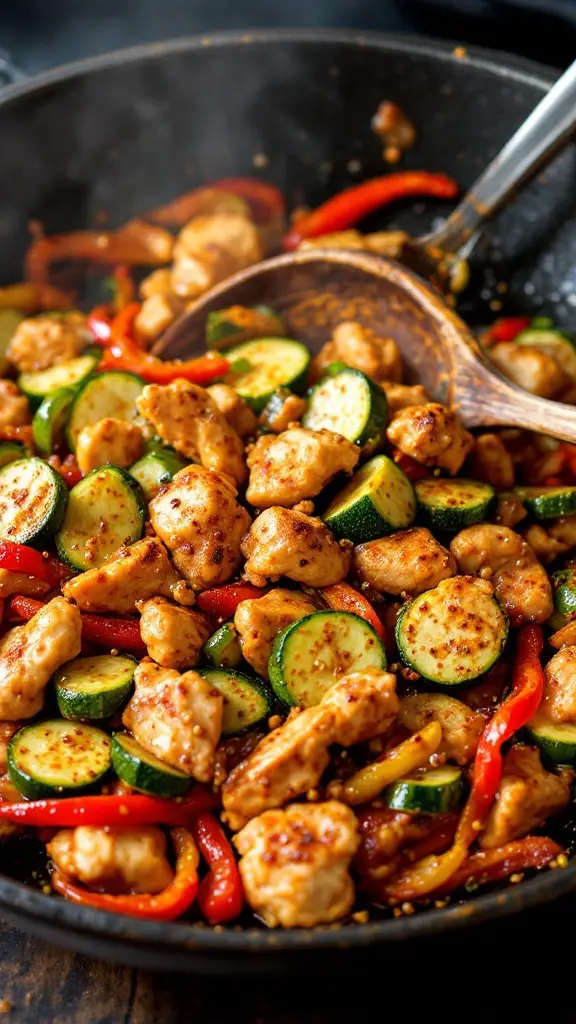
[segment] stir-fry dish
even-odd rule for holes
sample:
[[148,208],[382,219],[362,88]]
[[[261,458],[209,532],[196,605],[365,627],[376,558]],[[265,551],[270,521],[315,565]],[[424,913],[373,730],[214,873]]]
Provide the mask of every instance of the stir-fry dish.
[[[576,564],[568,560],[576,542],[576,448],[511,428],[470,434],[451,409],[429,399],[425,383],[404,383],[402,356],[394,341],[352,321],[339,323],[316,354],[291,336],[275,309],[232,307],[208,315],[205,354],[186,361],[161,361],[149,348],[199,294],[278,247],[285,209],[276,188],[251,179],[232,179],[193,192],[115,231],[84,231],[46,239],[36,226],[24,282],[0,289],[3,377],[0,381],[0,821],[4,869],[25,836],[46,850],[44,887],[75,903],[151,919],[246,923],[256,918],[270,927],[308,927],[441,906],[503,879],[516,883],[533,870],[566,868],[570,851],[560,844],[555,822],[569,811],[576,758]],[[458,186],[443,175],[403,171],[363,184],[294,219],[283,241],[286,248],[323,241],[389,253],[399,233],[359,234],[355,225],[366,213],[402,195],[454,196]],[[497,368],[535,393],[571,401],[576,393],[576,346],[550,320],[501,319],[483,334]],[[105,267],[107,299],[87,313],[71,294],[70,278],[80,265]]]

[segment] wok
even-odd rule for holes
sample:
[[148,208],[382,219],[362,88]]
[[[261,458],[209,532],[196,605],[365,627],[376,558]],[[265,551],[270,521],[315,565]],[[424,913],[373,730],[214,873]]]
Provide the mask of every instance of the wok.
[[[280,185],[291,206],[317,202],[361,177],[383,173],[381,146],[370,130],[370,118],[384,97],[398,102],[418,127],[418,142],[402,165],[446,171],[467,187],[539,100],[556,74],[512,57],[472,50],[459,59],[450,44],[364,34],[288,30],[187,39],[136,48],[74,64],[4,90],[0,98],[0,281],[19,280],[30,219],[40,219],[48,232],[90,226],[104,209],[114,225],[197,184],[228,176],[254,173],[254,155],[263,154],[266,169],[256,172]],[[413,942],[490,920],[558,898],[576,888],[576,860],[568,867],[446,909],[344,927],[280,933],[256,927],[218,932],[185,923],[165,924],[129,919],[69,904],[10,879],[10,846],[0,849],[0,913],[19,926],[82,951],[142,965],[203,972],[275,972],[308,962],[313,949],[333,967],[337,951],[347,950],[347,963],[373,945]],[[485,323],[495,316],[489,302],[499,297],[505,310],[551,314],[564,328],[576,327],[576,153],[571,146],[489,229],[474,258],[473,281],[459,308],[472,323]],[[385,222],[421,234],[446,207],[415,204],[392,210]],[[494,291],[499,280],[510,284],[505,296]]]

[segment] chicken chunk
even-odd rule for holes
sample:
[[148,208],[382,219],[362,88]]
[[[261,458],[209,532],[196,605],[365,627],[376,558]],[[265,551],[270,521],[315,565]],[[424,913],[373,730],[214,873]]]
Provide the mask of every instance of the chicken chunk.
[[349,867],[359,843],[357,821],[350,809],[336,801],[312,804],[293,804],[285,810],[270,810],[249,822],[235,838],[235,844],[242,856],[239,868],[248,902],[270,927],[310,927],[339,920],[349,912],[354,902],[354,886]]
[[281,434],[288,430],[291,426],[295,426],[306,410],[306,400],[292,393],[286,388],[278,388],[259,417],[259,423],[266,429],[276,434]]
[[431,466],[447,470],[452,475],[456,474],[475,445],[473,436],[461,426],[453,412],[441,404],[432,402],[423,405],[407,407],[398,413],[389,426],[387,432],[388,439],[402,452],[427,466]]
[[443,580],[455,576],[457,571],[456,561],[452,554],[436,540],[428,529],[418,527],[396,532],[392,535],[359,545],[353,551],[353,569],[361,580],[380,592],[398,595],[406,593],[415,596],[435,587]]
[[100,420],[83,428],[77,437],[76,458],[81,471],[84,475],[105,464],[110,464],[124,468],[128,468],[141,457],[144,445],[144,439],[140,428],[134,423],[109,417]]
[[207,388],[206,391],[218,408],[220,412],[240,438],[244,439],[255,434],[258,424],[257,418],[243,398],[229,385],[222,383],[217,383]]
[[516,384],[535,395],[546,398],[552,398],[570,384],[569,379],[550,355],[536,348],[517,344],[513,342],[503,342],[489,349],[489,358],[502,373]]
[[545,685],[543,702],[541,708],[552,721],[560,723],[566,722],[576,724],[576,646],[564,646],[554,655],[545,668]]
[[49,584],[35,577],[22,573],[4,569],[0,569],[0,599],[4,599],[14,594],[29,596],[38,595],[46,593],[51,589]]
[[540,827],[552,815],[562,810],[570,802],[570,784],[574,773],[567,769],[557,775],[545,770],[541,764],[540,753],[537,748],[516,744],[504,755],[503,774],[495,801],[488,816],[484,829],[480,837],[480,845],[484,850],[499,847]]
[[212,628],[206,618],[202,613],[176,605],[162,597],[154,597],[142,603],[139,608],[141,613],[140,628],[143,641],[147,648],[149,656],[160,666],[181,670],[194,667],[199,662],[203,645],[212,633]]
[[199,466],[189,466],[177,473],[172,480],[149,504],[150,519],[155,530],[172,552],[175,565],[194,588],[200,590],[225,582],[233,575],[241,560],[240,542],[250,526],[249,513],[236,502],[236,491],[229,478],[206,470]]
[[260,598],[244,601],[238,605],[234,619],[234,625],[239,636],[243,657],[262,678],[268,679],[268,662],[272,649],[273,641],[280,630],[292,623],[315,611],[317,607],[301,592],[277,588]]
[[387,730],[392,723],[399,709],[395,676],[377,669],[370,669],[341,677],[325,694],[320,704],[290,716],[284,724],[265,737],[251,754],[232,771],[225,783],[222,792],[227,821],[234,830],[241,828],[245,822],[270,808],[279,807],[317,784],[330,759],[330,746],[335,743],[346,746],[365,741]]
[[359,813],[360,845],[356,856],[354,865],[360,877],[362,890],[378,890],[384,880],[399,868],[399,855],[401,851],[425,838],[435,829],[440,818],[446,822],[450,815],[422,815],[400,812],[385,808],[373,807]]
[[15,382],[5,379],[0,379],[0,428],[25,425],[31,421],[31,413],[27,397],[21,392]]
[[141,282],[139,286],[140,297],[145,300],[157,295],[162,296],[172,296],[171,281],[171,269],[167,266],[153,271],[145,278]]
[[515,626],[528,622],[545,622],[553,612],[553,603],[551,586],[546,572],[525,540],[509,528],[493,524],[482,523],[464,529],[453,538],[450,549],[457,561],[461,573],[465,575],[478,575],[491,580],[497,596]]
[[216,214],[212,216],[200,216],[195,218],[181,230],[174,248],[174,261],[171,274],[171,289],[178,296],[187,300],[194,299],[213,286],[238,271],[258,262],[263,257],[263,246],[258,230],[250,220],[240,215],[228,214]]
[[320,377],[331,363],[340,361],[364,373],[379,383],[385,380],[391,382],[400,382],[402,378],[402,359],[398,348],[393,338],[380,336],[373,330],[353,321],[347,321],[340,324],[334,329],[331,340],[326,343],[312,362],[311,377],[314,381]]
[[61,665],[77,656],[80,652],[81,621],[79,611],[61,597],[57,597],[44,606],[24,625],[13,628],[0,640],[0,719],[11,721],[30,718],[38,713],[43,705],[45,688],[54,673]]
[[193,601],[193,595],[187,594],[183,582],[171,566],[165,546],[155,537],[147,537],[130,546],[121,548],[99,568],[92,569],[68,580],[62,588],[66,597],[78,606],[81,611],[106,613],[114,612],[121,614],[133,612],[138,601],[158,596],[173,597],[185,605]]
[[382,381],[381,384],[386,394],[388,405],[388,413],[391,421],[402,409],[429,403],[430,399],[424,387],[420,384],[410,386],[386,381]]
[[279,435],[264,435],[259,438],[249,455],[247,462],[250,474],[246,496],[248,501],[257,508],[266,508],[273,505],[292,506],[305,499],[312,498],[319,494],[334,475],[339,472],[351,473],[360,458],[360,449],[342,436],[329,430],[323,429],[316,431],[295,427]]
[[351,550],[346,546],[341,546],[321,520],[297,511],[276,507],[267,509],[257,517],[241,545],[241,550],[246,560],[244,571],[245,577],[257,586],[264,586],[267,580],[274,581],[283,576],[313,587],[327,586],[341,581],[347,575],[351,560]]
[[91,889],[113,894],[128,893],[157,893],[167,887],[173,879],[174,874],[166,856],[166,840],[162,830],[153,826],[119,826],[105,827],[80,826],[73,829],[64,829],[56,833],[47,845],[47,852],[59,871],[69,879],[80,882]]
[[228,474],[238,485],[244,481],[247,474],[242,441],[222,414],[213,398],[202,388],[179,378],[168,385],[148,384],[137,400],[137,407],[142,416],[152,424],[162,440],[190,459],[199,462],[207,469]]
[[561,555],[572,551],[576,544],[576,513],[550,522],[545,526],[541,524],[533,524],[524,532],[524,537],[542,563],[548,564]]
[[504,491],[513,487],[515,477],[513,460],[499,435],[492,433],[487,433],[477,437],[475,447],[472,455],[470,469],[471,476],[486,481],[498,490]]
[[70,319],[50,317],[46,315],[24,320],[19,325],[10,342],[7,352],[7,359],[21,372],[31,372],[45,369],[78,356],[89,342],[91,337],[85,326]]
[[172,669],[163,668],[146,658],[137,667],[134,674],[135,692],[123,713],[122,721],[144,748],[164,762],[203,782],[210,782],[214,774],[215,752],[221,731],[224,698],[203,677],[193,670],[182,674]]
[[438,721],[442,728],[442,741],[438,751],[461,765],[466,765],[473,760],[486,723],[484,716],[471,709],[461,701],[444,694],[429,694],[421,693],[403,698],[398,717],[398,724],[413,733],[419,731],[432,721]]
[[144,299],[141,308],[134,321],[134,326],[138,339],[148,347],[162,335],[171,325],[184,309],[184,304],[182,300],[170,294],[155,293]]

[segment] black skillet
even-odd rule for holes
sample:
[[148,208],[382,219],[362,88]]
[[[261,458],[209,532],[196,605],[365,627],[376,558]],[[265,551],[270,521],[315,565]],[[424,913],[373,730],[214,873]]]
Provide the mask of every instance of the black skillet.
[[[398,101],[418,127],[419,141],[402,166],[446,171],[467,188],[551,85],[555,72],[503,55],[473,50],[458,57],[450,44],[363,34],[288,30],[187,39],[136,48],[72,65],[6,90],[0,100],[0,281],[19,280],[29,220],[37,217],[49,232],[90,226],[103,208],[117,224],[194,186],[221,177],[254,173],[254,156],[264,154],[266,169],[257,173],[278,183],[291,205],[314,204],[353,181],[384,172],[379,141],[370,133],[370,120],[382,98]],[[185,924],[166,925],[120,917],[72,905],[10,879],[10,843],[0,849],[0,911],[16,925],[80,951],[141,965],[206,973],[274,973],[311,962],[332,965],[337,951],[347,950],[347,964],[377,944],[418,943],[472,924],[483,924],[576,891],[576,861],[567,867],[446,909],[340,928],[278,933],[255,927],[220,932]],[[474,324],[494,318],[493,300],[503,300],[503,311],[551,314],[564,328],[576,327],[576,155],[572,146],[489,229],[475,256],[473,282],[459,309]],[[446,208],[416,204],[394,209],[385,222],[420,235]],[[495,288],[501,280],[510,284],[503,297]]]

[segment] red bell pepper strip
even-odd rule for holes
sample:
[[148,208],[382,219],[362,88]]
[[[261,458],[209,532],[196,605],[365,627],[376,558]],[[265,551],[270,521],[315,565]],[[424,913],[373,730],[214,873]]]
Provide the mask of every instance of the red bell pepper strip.
[[113,304],[117,313],[136,300],[136,290],[134,280],[128,266],[124,265],[119,265],[112,270],[112,277],[115,287],[115,292],[113,300]]
[[453,875],[447,883],[434,893],[435,896],[445,895],[465,886],[477,886],[504,879],[514,873],[532,869],[539,869],[544,867],[560,854],[564,852],[561,846],[547,837],[535,836],[527,836],[498,848],[475,852],[469,855],[458,870]]
[[10,803],[0,802],[0,819],[31,826],[42,827],[108,826],[129,825],[133,826],[154,824],[177,825],[189,825],[197,814],[213,807],[216,801],[215,795],[200,786],[195,786],[181,802],[140,794],[110,794]]
[[[143,651],[145,646],[141,637],[139,620],[115,618],[89,613],[81,613],[82,628],[81,633],[82,640],[99,644],[103,646],[125,650]],[[20,619],[30,620],[45,603],[20,595],[15,595],[10,600],[10,612]]]
[[334,196],[315,210],[299,219],[282,241],[285,250],[293,250],[305,239],[345,230],[355,225],[370,213],[396,200],[422,195],[446,199],[451,199],[458,195],[459,188],[456,182],[445,174],[422,171],[401,171],[372,179],[347,189]]
[[521,332],[529,328],[531,321],[530,317],[509,317],[496,320],[488,331],[486,337],[489,342],[508,342],[513,340]]
[[29,247],[25,257],[27,278],[35,285],[47,285],[50,266],[54,262],[66,260],[84,260],[97,263],[158,266],[166,263],[166,259],[159,256],[154,247],[144,244],[142,240],[129,231],[124,232],[120,230],[115,232],[93,231],[77,231],[49,237],[40,237],[34,240]]
[[0,568],[28,575],[41,580],[53,587],[58,586],[62,580],[69,578],[74,572],[56,559],[42,553],[25,545],[7,541],[0,541]]
[[104,345],[111,339],[111,328],[113,317],[110,307],[106,305],[102,305],[94,308],[88,316],[87,325],[89,329],[98,343]]
[[74,455],[70,453],[64,459],[59,469],[59,471],[69,488],[74,487],[82,478],[82,473]]
[[28,425],[20,426],[5,426],[0,428],[0,440],[11,441],[15,441],[21,443],[32,452],[34,448],[32,427]]
[[211,214],[218,199],[217,193],[226,193],[235,195],[241,198],[248,204],[253,218],[257,224],[262,225],[285,213],[285,202],[282,193],[273,185],[255,178],[229,178],[217,181],[208,186],[201,186],[177,197],[169,203],[148,213],[145,218],[168,226],[181,227],[196,216]]
[[210,869],[200,885],[198,902],[202,913],[209,923],[214,925],[232,920],[240,914],[244,901],[244,896],[242,882],[233,850],[221,826],[213,814],[207,811],[199,814],[195,819],[193,825],[193,833],[197,844]]
[[383,624],[369,601],[349,584],[343,583],[320,588],[320,592],[331,609],[351,612],[362,618],[370,624],[381,639],[385,641],[385,629]]
[[189,832],[182,827],[171,832],[177,856],[175,875],[172,881],[164,890],[157,894],[138,894],[112,895],[91,892],[70,881],[57,870],[53,873],[51,881],[54,890],[74,903],[129,916],[161,921],[172,921],[183,915],[195,901],[198,890],[198,876],[197,871],[199,856],[195,842]]
[[123,370],[136,374],[146,381],[161,384],[167,384],[179,378],[203,386],[226,374],[230,368],[227,360],[213,353],[186,361],[164,361],[142,350],[135,341],[128,339],[119,340],[111,339],[99,366],[99,370]]
[[229,618],[233,617],[238,606],[241,602],[260,598],[267,592],[267,588],[259,588],[249,584],[239,584],[233,583],[204,591],[198,595],[196,603],[198,608],[211,616]]
[[411,481],[415,481],[429,476],[430,474],[428,469],[420,463],[419,463],[410,456],[394,448],[393,455],[393,460]]

